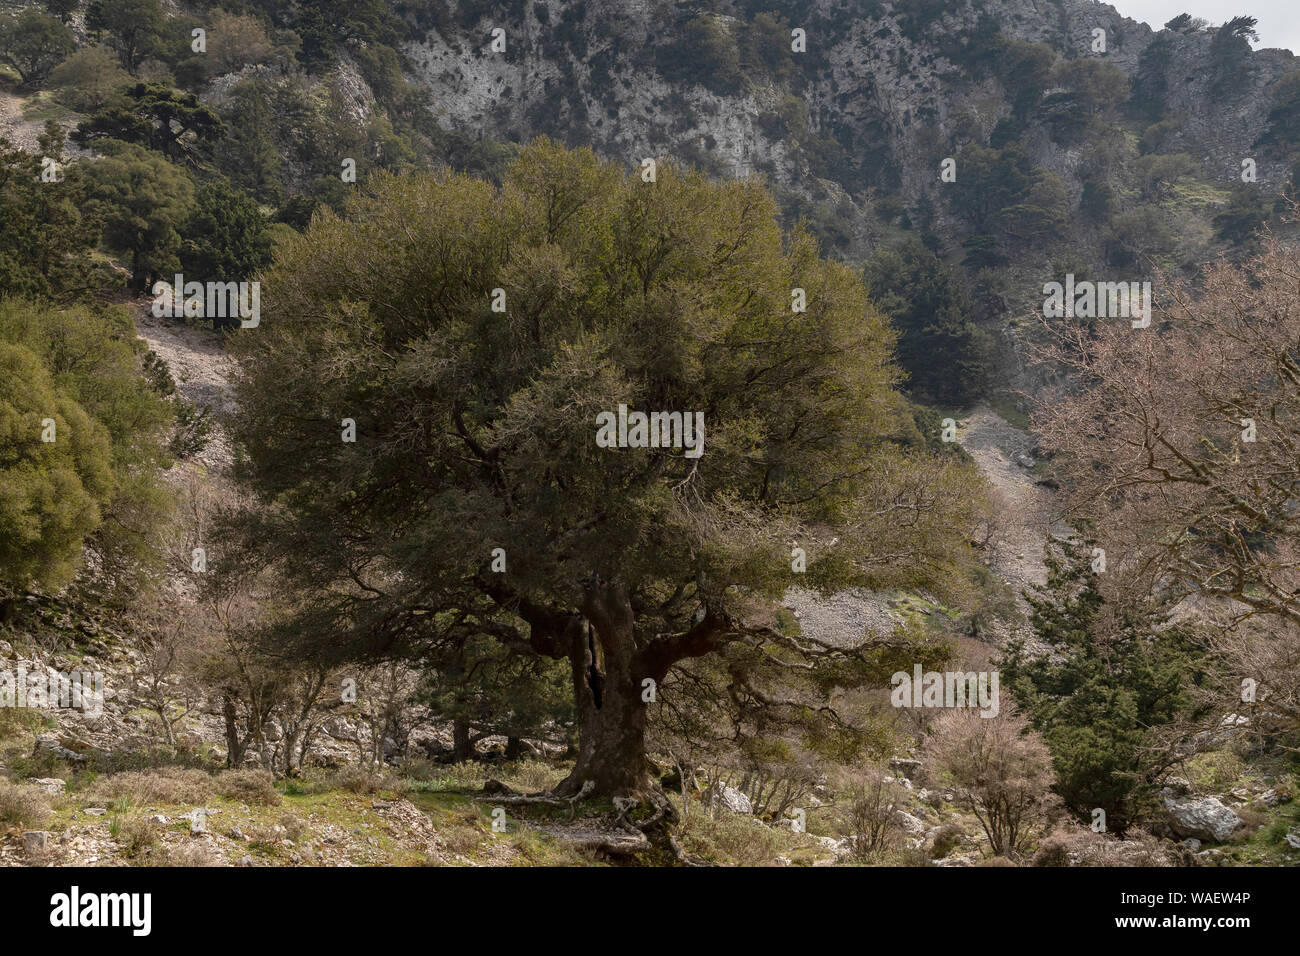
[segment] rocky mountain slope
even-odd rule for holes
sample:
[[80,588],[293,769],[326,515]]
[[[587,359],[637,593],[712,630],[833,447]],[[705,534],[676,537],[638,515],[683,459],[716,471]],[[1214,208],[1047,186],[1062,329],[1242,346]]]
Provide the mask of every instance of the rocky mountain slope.
[[[710,167],[739,177],[763,171],[776,183],[812,197],[860,202],[863,189],[883,187],[907,197],[909,207],[937,194],[939,163],[962,137],[987,137],[1013,110],[1006,87],[996,79],[973,77],[967,62],[983,18],[1009,38],[1044,45],[1065,59],[1096,57],[1134,80],[1158,36],[1169,46],[1159,63],[1168,109],[1185,117],[1181,143],[1198,158],[1211,182],[1236,182],[1242,157],[1267,128],[1270,93],[1282,77],[1298,68],[1294,54],[1277,48],[1255,51],[1224,95],[1212,91],[1215,78],[1207,67],[1214,39],[1210,32],[1155,31],[1094,0],[989,0],[937,3],[818,0],[747,5],[780,14],[784,28],[806,30],[807,53],[768,51],[790,68],[778,76],[757,71],[743,89],[727,90],[718,82],[684,82],[659,54],[682,37],[686,24],[698,17],[713,18],[732,36],[746,20],[746,4],[586,0],[565,5],[448,3],[446,16],[407,49],[417,79],[429,92],[432,108],[444,123],[476,135],[521,141],[543,132],[592,145],[601,153],[630,163],[665,153],[706,162]],[[1027,141],[1036,162],[1065,177],[1078,197],[1080,167],[1093,144],[1065,147],[1052,143],[1041,123],[1032,123]],[[767,121],[783,97],[793,93],[806,107],[807,131],[801,134]],[[818,169],[809,140],[828,136],[846,152],[848,161],[832,175]],[[1288,173],[1282,162],[1260,157],[1259,182],[1280,187]],[[505,52],[490,49],[494,29],[505,30]],[[788,32],[772,32],[761,43],[789,42]],[[1106,52],[1093,53],[1097,30],[1104,31]],[[714,50],[691,48],[680,55],[706,57]]]

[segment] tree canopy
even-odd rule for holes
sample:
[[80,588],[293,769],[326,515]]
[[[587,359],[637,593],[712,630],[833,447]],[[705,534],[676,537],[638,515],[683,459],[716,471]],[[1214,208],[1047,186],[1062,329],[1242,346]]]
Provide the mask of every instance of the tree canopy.
[[29,87],[39,85],[60,62],[75,49],[75,41],[67,28],[58,18],[42,13],[34,7],[28,7],[19,14],[0,20],[0,61],[12,67],[18,72],[23,85]]
[[121,311],[58,310],[14,299],[0,301],[0,432],[0,584],[10,590],[36,586],[56,588],[68,583],[88,547],[108,584],[136,583],[151,570],[148,555],[151,527],[166,506],[158,484],[157,467],[166,464],[164,444],[173,410],[142,373],[142,348],[129,317]]
[[[513,161],[500,188],[449,173],[375,177],[341,217],[323,210],[305,236],[287,244],[264,279],[263,325],[232,340],[241,360],[236,435],[248,455],[242,479],[274,507],[253,517],[226,561],[275,560],[311,593],[315,652],[352,654],[466,641],[476,633],[570,664],[581,735],[579,759],[564,789],[615,793],[645,790],[645,680],[660,683],[681,662],[744,647],[755,659],[820,661],[820,700],[792,704],[813,710],[862,673],[856,650],[790,636],[771,626],[771,611],[789,586],[928,585],[945,594],[959,587],[980,502],[977,478],[949,458],[902,450],[898,438],[913,428],[891,359],[892,333],[850,268],[817,258],[815,241],[802,232],[782,237],[771,195],[757,181],[717,183],[660,162],[654,182],[540,140]],[[703,414],[703,455],[681,448],[599,447],[598,415],[634,410]],[[744,657],[728,657],[732,692],[783,706],[775,694],[747,684]],[[806,572],[791,559],[795,547],[806,553]],[[355,442],[346,441],[345,418],[355,422]]]

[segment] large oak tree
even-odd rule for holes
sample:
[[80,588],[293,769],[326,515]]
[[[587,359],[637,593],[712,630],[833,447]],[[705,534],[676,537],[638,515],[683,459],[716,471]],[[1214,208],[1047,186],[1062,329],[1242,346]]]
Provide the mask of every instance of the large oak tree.
[[[375,177],[340,218],[325,210],[264,276],[262,323],[234,339],[241,361],[234,431],[246,455],[243,479],[267,504],[217,561],[275,560],[314,597],[297,630],[305,653],[354,655],[460,642],[484,633],[513,648],[569,662],[581,735],[577,764],[557,793],[638,794],[651,790],[645,753],[647,680],[660,685],[681,662],[713,655],[725,660],[736,696],[755,660],[817,678],[824,698],[882,660],[772,627],[772,612],[789,586],[922,585],[947,590],[960,578],[980,500],[979,478],[951,458],[921,448],[890,358],[894,337],[851,269],[819,258],[814,240],[802,232],[782,236],[771,194],[757,181],[716,183],[661,161],[654,181],[539,140],[512,163],[502,187],[447,173]],[[605,448],[597,445],[597,416],[624,404],[637,411],[703,412],[706,444],[698,459],[679,448]],[[788,707],[819,707],[752,688],[747,699]],[[355,420],[356,442],[343,441],[343,419]],[[806,572],[794,571],[794,548],[807,552]],[[806,295],[807,311],[794,311],[794,289]]]

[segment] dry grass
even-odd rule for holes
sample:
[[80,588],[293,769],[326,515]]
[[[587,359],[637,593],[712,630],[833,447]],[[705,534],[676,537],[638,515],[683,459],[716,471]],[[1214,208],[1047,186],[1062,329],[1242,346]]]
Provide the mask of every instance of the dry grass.
[[145,816],[131,816],[114,820],[110,827],[110,833],[122,849],[125,856],[132,859],[138,859],[158,842],[158,833],[156,827]]
[[310,835],[308,822],[296,814],[286,813],[280,817],[280,825],[284,828],[286,837],[296,843],[302,842],[304,838]]
[[1130,830],[1124,840],[1068,824],[1063,824],[1041,840],[1031,862],[1032,866],[1047,867],[1083,866],[1088,867],[1154,867],[1175,865],[1177,851],[1161,844],[1159,840],[1139,829]]
[[266,806],[278,806],[282,799],[280,793],[274,789],[274,778],[270,772],[259,769],[225,770],[216,777],[216,790],[220,796],[244,804]]
[[160,865],[176,867],[214,867],[223,865],[221,859],[205,841],[194,840],[176,845],[168,849]]
[[707,813],[693,814],[681,835],[681,843],[686,852],[693,857],[725,865],[756,866],[773,865],[778,856],[788,855],[799,840],[786,830],[767,827],[747,815],[724,813],[714,819]]
[[957,823],[950,821],[943,824],[935,835],[932,846],[932,858],[939,859],[946,857],[963,845],[968,835],[964,827]]
[[329,786],[360,795],[372,795],[384,790],[395,789],[398,783],[385,772],[372,772],[360,767],[353,766],[336,772],[329,777],[328,782]]
[[0,781],[0,825],[27,826],[42,822],[50,813],[50,803],[45,794],[38,789]]
[[165,767],[143,771],[127,771],[96,779],[84,794],[92,800],[109,801],[125,799],[134,805],[156,804],[195,805],[205,803],[214,794],[213,778],[202,770],[172,767]]

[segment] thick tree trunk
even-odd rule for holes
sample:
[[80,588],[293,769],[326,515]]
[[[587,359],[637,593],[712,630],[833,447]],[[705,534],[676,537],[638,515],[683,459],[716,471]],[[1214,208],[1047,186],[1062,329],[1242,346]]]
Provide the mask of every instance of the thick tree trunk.
[[236,707],[232,696],[226,693],[223,697],[223,714],[227,747],[227,764],[232,769],[238,769],[242,766],[245,749],[244,742],[241,738],[238,727]]
[[567,798],[584,791],[596,797],[649,797],[661,818],[671,808],[651,779],[646,753],[647,703],[642,697],[646,678],[660,684],[674,662],[715,652],[721,648],[730,625],[726,617],[707,610],[684,632],[638,640],[635,613],[627,590],[621,583],[598,580],[586,583],[579,614],[538,604],[495,586],[488,591],[497,602],[522,617],[530,626],[529,644],[536,653],[557,659],[569,657],[578,719],[579,746],[574,770],[553,792]]
[[453,761],[458,763],[470,760],[473,754],[470,725],[468,719],[458,717],[453,720]]
[[570,653],[579,722],[579,751],[574,769],[556,791],[562,794],[576,794],[589,782],[592,796],[642,796],[652,788],[645,751],[647,708],[641,697],[642,669],[634,637],[634,616],[625,591],[616,585],[600,583],[590,587],[583,611],[587,620]]

